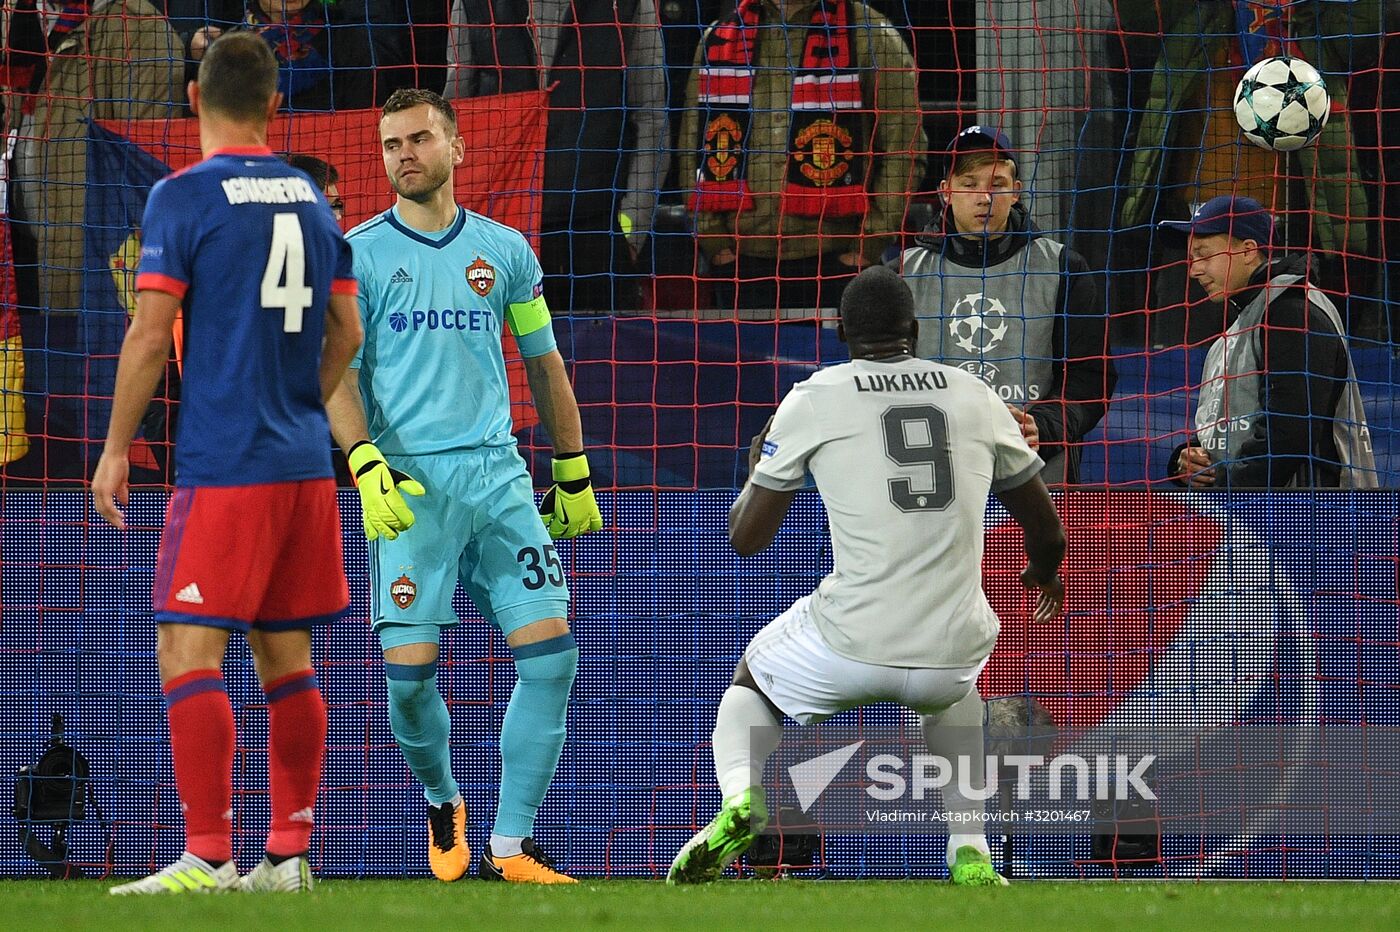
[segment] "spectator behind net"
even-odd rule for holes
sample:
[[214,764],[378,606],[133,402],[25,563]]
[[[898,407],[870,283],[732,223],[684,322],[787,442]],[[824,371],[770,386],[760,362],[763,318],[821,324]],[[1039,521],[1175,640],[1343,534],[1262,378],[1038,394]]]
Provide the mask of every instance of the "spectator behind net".
[[668,169],[669,141],[666,80],[659,22],[654,0],[453,0],[448,41],[448,77],[443,95],[448,99],[543,89],[549,89],[540,247],[546,301],[554,312],[631,310],[640,306],[639,265],[652,223],[657,194]]
[[306,173],[325,196],[337,222],[344,223],[345,202],[338,188],[340,177],[338,169],[330,163],[318,157],[306,154],[293,153],[285,156],[284,160],[290,165]]
[[198,63],[213,40],[227,32],[250,30],[264,37],[279,63],[278,90],[283,96],[283,111],[324,111],[369,108],[376,99],[375,62],[368,25],[351,21],[333,0],[248,0],[242,22],[225,28],[210,23],[192,34],[188,52],[191,60]]
[[[50,312],[72,313],[85,309],[84,289],[85,209],[89,119],[114,122],[171,117],[183,106],[182,66],[178,39],[162,15],[146,0],[114,0],[108,3],[47,6],[37,25],[44,35],[34,34],[34,7],[7,9],[3,17],[4,43],[26,45],[28,54],[11,55],[1,86],[6,126],[14,145],[10,166],[11,219],[20,274],[21,303]],[[80,347],[49,345],[51,351],[84,353]],[[46,359],[30,369],[48,368]]]
[[910,49],[887,18],[857,0],[740,0],[729,15],[712,25],[700,43],[689,80],[680,139],[679,179],[694,186],[691,199],[700,247],[709,263],[718,308],[837,308],[844,285],[863,267],[877,263],[902,227],[909,193],[922,183],[925,161],[916,71]]
[[1159,226],[1187,234],[1189,274],[1206,292],[1206,301],[1225,305],[1226,332],[1211,345],[1203,369],[1192,438],[1171,453],[1167,475],[1179,484],[1194,487],[1376,487],[1378,481],[1365,414],[1339,313],[1326,294],[1309,281],[1306,258],[1274,248],[1274,219],[1256,199],[1222,195],[1205,203],[1187,221],[1163,221]]
[[977,374],[997,392],[1047,465],[1041,476],[1048,483],[1076,482],[1084,437],[1102,420],[1118,378],[1108,348],[1107,323],[1089,266],[1079,253],[1044,234],[1035,226],[1021,200],[1021,184],[1010,139],[999,128],[974,125],[956,135],[948,147],[949,169],[939,188],[945,210],[897,261],[913,293],[921,324],[917,354]]

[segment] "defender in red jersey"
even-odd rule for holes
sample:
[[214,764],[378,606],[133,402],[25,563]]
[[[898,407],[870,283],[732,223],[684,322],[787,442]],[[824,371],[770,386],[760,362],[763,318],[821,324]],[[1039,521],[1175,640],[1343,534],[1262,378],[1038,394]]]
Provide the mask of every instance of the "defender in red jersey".
[[[137,312],[123,344],[107,441],[92,482],[97,512],[120,529],[128,496],[128,448],[169,354],[173,322],[182,305],[185,334],[181,416],[175,451],[176,479],[159,551],[153,597],[159,666],[168,711],[175,775],[186,823],[186,850],[179,860],[150,877],[112,888],[113,894],[310,889],[307,853],[327,729],[326,712],[310,662],[311,626],[338,618],[348,604],[324,400],[339,382],[362,339],[351,253],[323,195],[307,176],[274,156],[266,145],[268,122],[279,105],[276,61],[262,37],[236,32],[213,43],[187,93],[199,121],[205,160],[156,184],[145,207]],[[236,727],[220,670],[230,631],[246,633],[269,706],[269,769],[272,815],[264,862],[242,879],[231,857],[232,767]]]

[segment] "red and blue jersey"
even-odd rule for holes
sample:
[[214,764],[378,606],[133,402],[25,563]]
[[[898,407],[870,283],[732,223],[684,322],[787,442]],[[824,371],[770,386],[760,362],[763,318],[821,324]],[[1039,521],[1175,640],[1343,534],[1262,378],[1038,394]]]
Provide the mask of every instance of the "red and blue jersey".
[[184,367],[175,456],[177,486],[226,486],[298,481],[332,476],[329,427],[321,397],[319,370],[327,304],[331,293],[356,294],[351,252],[321,192],[304,173],[285,164],[265,148],[222,149],[204,161],[160,181],[151,190],[144,213],[138,289],[163,291],[183,299]]

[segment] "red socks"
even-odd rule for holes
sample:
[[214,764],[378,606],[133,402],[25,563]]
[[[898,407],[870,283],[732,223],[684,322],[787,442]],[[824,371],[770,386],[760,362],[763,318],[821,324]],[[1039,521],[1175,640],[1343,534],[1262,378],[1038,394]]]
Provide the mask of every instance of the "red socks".
[[220,671],[213,669],[194,670],[173,679],[162,688],[166,699],[176,784],[184,813],[187,851],[211,863],[218,864],[231,858],[230,828],[232,797],[231,769],[235,745],[235,721]]
[[[176,782],[186,824],[186,850],[214,865],[231,859],[232,764],[235,746],[235,722],[220,670],[208,669],[186,673],[164,685]],[[309,669],[282,677],[265,686],[269,715],[269,776],[271,800],[271,824],[266,849],[269,854],[277,856],[301,854],[308,849],[327,733],[327,713],[313,671]]]
[[327,712],[313,670],[308,669],[279,678],[264,686],[269,712],[269,778],[271,797],[271,825],[266,847],[267,854],[275,856],[297,855],[307,851],[313,824],[314,807],[324,756],[327,731]]

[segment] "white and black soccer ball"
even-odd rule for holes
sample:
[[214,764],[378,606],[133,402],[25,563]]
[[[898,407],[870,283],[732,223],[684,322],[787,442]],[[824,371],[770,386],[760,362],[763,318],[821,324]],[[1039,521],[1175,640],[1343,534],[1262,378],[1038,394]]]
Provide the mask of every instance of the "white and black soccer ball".
[[1327,122],[1330,112],[1330,99],[1324,79],[1310,63],[1296,57],[1276,56],[1262,60],[1249,69],[1237,85],[1234,101],[1235,115],[1246,139],[1255,145],[1271,151],[1294,151],[1315,142]]

